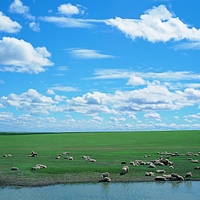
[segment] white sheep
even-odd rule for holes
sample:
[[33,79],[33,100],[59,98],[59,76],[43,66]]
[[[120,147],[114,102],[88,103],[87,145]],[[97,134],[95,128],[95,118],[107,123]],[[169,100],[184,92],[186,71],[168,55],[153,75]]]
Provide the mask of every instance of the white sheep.
[[109,177],[109,173],[107,172],[101,174],[101,179],[106,178],[104,177]]
[[122,169],[122,175],[123,175],[127,173],[128,173],[129,169],[129,167],[127,166],[123,166]]

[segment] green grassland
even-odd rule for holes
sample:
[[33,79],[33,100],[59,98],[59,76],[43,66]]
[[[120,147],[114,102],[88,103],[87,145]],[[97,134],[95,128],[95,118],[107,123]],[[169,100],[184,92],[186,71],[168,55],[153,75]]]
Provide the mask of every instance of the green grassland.
[[[200,166],[200,163],[192,163],[186,158],[198,159],[198,157],[184,155],[189,151],[196,153],[200,152],[200,131],[160,131],[138,132],[87,132],[65,133],[0,133],[0,185],[23,185],[28,186],[45,185],[61,183],[82,182],[98,182],[102,172],[109,172],[111,180],[115,182],[126,181],[153,181],[154,177],[145,177],[145,172],[151,171],[155,172],[156,169],[164,169],[167,174],[174,172],[183,176],[190,171],[193,175],[192,180],[200,180],[200,170],[195,170],[194,166]],[[158,166],[154,169],[150,169],[147,165],[133,166],[129,165],[129,162],[137,160],[150,161],[159,157],[158,152],[163,152],[165,151],[173,153],[178,152],[182,156],[172,156],[168,159],[175,163],[175,168],[171,169],[167,166]],[[130,169],[128,173],[124,175],[120,175],[123,166],[121,162],[126,161]],[[47,165],[47,169],[32,170],[30,169],[38,164]],[[81,157],[85,155],[96,160],[96,163],[89,162]],[[54,158],[59,154],[66,151],[71,153],[68,155],[64,155],[59,159]],[[38,157],[28,157],[33,150],[38,153]],[[68,160],[63,158],[66,156],[72,156],[75,160]],[[11,167],[18,167],[20,171],[10,171]],[[3,157],[4,154],[12,154],[12,157]],[[145,155],[151,155],[151,158],[144,158]]]

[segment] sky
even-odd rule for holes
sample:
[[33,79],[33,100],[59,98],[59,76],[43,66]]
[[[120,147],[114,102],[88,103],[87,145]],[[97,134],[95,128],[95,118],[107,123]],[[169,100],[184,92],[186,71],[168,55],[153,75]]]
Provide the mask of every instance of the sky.
[[196,130],[200,129],[200,30],[200,1],[192,0],[117,0],[113,1],[73,0],[69,1],[61,0],[52,1],[46,0],[0,0],[0,131],[25,132],[112,131],[149,131],[172,130]]

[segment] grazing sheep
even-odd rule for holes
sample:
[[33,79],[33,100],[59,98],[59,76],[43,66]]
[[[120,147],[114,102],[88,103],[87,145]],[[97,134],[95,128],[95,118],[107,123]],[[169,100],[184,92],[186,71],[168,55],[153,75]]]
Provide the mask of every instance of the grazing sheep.
[[111,179],[108,177],[106,177],[101,181],[106,182],[111,182]]
[[147,172],[146,171],[145,176],[154,176],[154,173],[152,172]]
[[192,173],[190,172],[189,172],[185,174],[184,179],[188,179],[192,177]]
[[193,156],[198,156],[198,154],[196,154]]
[[7,157],[7,155],[3,155],[3,157]]
[[155,179],[157,181],[166,181],[167,179],[165,177],[161,176],[156,176]]
[[11,171],[19,170],[17,167],[13,167],[12,166]]
[[32,157],[37,157],[38,153],[37,153],[33,151],[31,153]]
[[45,168],[46,170],[47,166],[45,165],[37,164],[36,166],[31,168],[31,170],[35,170]]
[[71,157],[64,157],[64,159],[73,160],[75,158]]
[[197,166],[193,169],[200,169],[200,166]]
[[171,165],[168,167],[172,169],[175,167]]
[[150,168],[156,168],[156,166],[152,163],[147,167]]
[[160,162],[155,162],[154,165],[164,166],[164,163]]
[[129,167],[128,166],[124,166],[122,167],[122,171],[121,175],[123,175],[127,173],[128,173],[129,169]]
[[[171,175],[173,180],[184,180],[185,179],[181,176],[175,173],[172,173]],[[173,178],[174,176],[174,179]]]
[[12,155],[10,154],[6,155],[9,157],[12,157]]
[[173,176],[169,175],[163,175],[163,178],[164,176],[167,180],[171,180],[171,177]]
[[90,159],[90,162],[96,162],[96,160],[94,159]]
[[163,170],[156,170],[156,173],[165,173],[165,171]]
[[66,155],[64,154],[69,154],[69,152],[61,152],[61,154]]
[[191,160],[192,163],[199,163],[199,161],[197,160]]
[[127,162],[123,161],[122,160],[121,164],[127,164]]
[[82,158],[84,158],[86,160],[90,160],[90,157],[88,156],[82,156]]
[[107,172],[101,174],[101,179],[106,178],[104,177],[109,177],[109,173]]
[[189,156],[193,155],[193,153],[191,152],[187,152],[186,155]]
[[149,172],[147,172],[146,171],[145,176],[149,176]]
[[60,159],[60,156],[56,156],[55,160],[56,159]]

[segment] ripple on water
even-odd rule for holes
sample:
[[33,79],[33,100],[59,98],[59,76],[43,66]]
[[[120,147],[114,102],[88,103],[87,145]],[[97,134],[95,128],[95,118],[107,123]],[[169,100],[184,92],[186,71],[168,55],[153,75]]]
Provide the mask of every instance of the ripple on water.
[[74,184],[60,185],[40,187],[32,187],[34,188],[26,187],[10,187],[0,188],[0,199],[13,200],[36,200],[34,199],[41,200],[39,199],[46,200],[44,199],[53,200],[66,200],[64,199],[88,200],[92,199],[99,200],[115,200],[122,199],[126,200],[135,199],[162,199],[171,199],[182,200],[186,199],[199,200],[200,194],[200,182],[196,181],[188,181],[186,182],[152,182],[130,183],[108,183],[86,184]]

